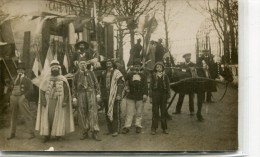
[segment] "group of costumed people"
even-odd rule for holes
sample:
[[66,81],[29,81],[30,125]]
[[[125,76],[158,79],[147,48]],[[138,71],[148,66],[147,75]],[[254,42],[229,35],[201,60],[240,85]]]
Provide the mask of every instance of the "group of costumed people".
[[[81,134],[80,141],[91,137],[99,142],[101,140],[99,134],[100,130],[99,123],[99,116],[98,112],[99,104],[104,104],[107,127],[107,134],[116,137],[121,133],[126,134],[129,132],[133,121],[135,122],[136,133],[141,133],[143,127],[142,121],[144,110],[144,106],[149,95],[152,106],[152,119],[151,134],[155,135],[158,128],[158,122],[161,121],[161,127],[164,134],[168,134],[167,119],[167,104],[170,97],[170,81],[165,71],[164,63],[158,60],[152,69],[151,76],[150,88],[148,89],[147,77],[143,70],[142,64],[140,59],[134,59],[132,65],[132,69],[124,76],[112,59],[105,60],[105,67],[98,80],[92,68],[100,66],[95,53],[89,49],[88,43],[80,41],[77,45],[79,52],[74,53],[73,58],[73,70],[75,71],[71,87],[65,76],[62,75],[62,67],[58,60],[51,61],[49,73],[44,76],[39,87],[39,97],[36,123],[30,110],[29,99],[32,89],[32,83],[30,79],[25,76],[25,67],[23,63],[18,63],[17,70],[18,75],[14,82],[14,86],[10,100],[12,111],[10,133],[8,140],[15,138],[16,134],[17,113],[19,108],[25,119],[25,121],[30,134],[29,139],[35,138],[34,130],[37,130],[41,136],[44,136],[43,142],[48,142],[51,138],[58,139],[67,134],[75,131],[73,112],[74,107],[77,112],[77,119]],[[122,131],[121,130],[121,101],[126,94],[126,115]],[[179,99],[177,104],[175,113],[180,114],[181,108],[185,94],[180,93]],[[190,59],[190,53],[183,56],[186,61],[184,66],[188,67],[192,66]],[[194,113],[193,100],[193,93],[190,93],[190,112]],[[198,95],[200,102],[202,107],[202,100],[203,95]]]

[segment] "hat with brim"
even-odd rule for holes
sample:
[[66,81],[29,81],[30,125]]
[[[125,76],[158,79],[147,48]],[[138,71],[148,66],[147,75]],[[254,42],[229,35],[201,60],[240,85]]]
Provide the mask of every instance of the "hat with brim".
[[183,58],[190,58],[191,57],[191,53],[187,53],[183,55]]
[[90,47],[89,46],[88,42],[82,41],[78,42],[75,44],[75,49],[79,49],[79,47],[82,43],[84,45],[86,49]]

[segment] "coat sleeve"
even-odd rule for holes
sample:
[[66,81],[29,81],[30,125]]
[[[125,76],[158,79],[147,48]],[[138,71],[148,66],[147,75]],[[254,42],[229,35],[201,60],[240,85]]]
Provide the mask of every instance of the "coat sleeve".
[[147,78],[145,74],[143,74],[142,87],[143,85],[143,93],[144,95],[148,95],[148,87]]
[[122,77],[118,79],[117,84],[117,96],[123,97],[122,96],[122,95],[124,88],[124,82],[123,77]]
[[152,73],[150,81],[149,93],[149,97],[152,97],[152,91],[154,84],[154,75]]
[[94,87],[97,95],[101,95],[101,92],[99,83],[96,76],[93,71],[91,71],[92,79],[93,77]]
[[69,104],[69,96],[70,92],[69,94],[69,88],[65,82],[63,82],[64,95],[63,106],[65,104]]
[[169,79],[167,75],[165,75],[165,82],[167,93],[167,98],[171,97],[170,96],[170,83]]

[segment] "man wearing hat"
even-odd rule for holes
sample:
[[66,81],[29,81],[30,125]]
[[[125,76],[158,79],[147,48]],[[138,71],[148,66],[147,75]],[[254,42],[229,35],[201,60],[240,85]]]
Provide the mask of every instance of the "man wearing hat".
[[83,57],[79,61],[79,69],[75,75],[73,81],[73,103],[77,104],[78,114],[78,118],[79,124],[82,130],[82,135],[81,140],[88,138],[88,133],[91,132],[92,136],[95,140],[100,141],[99,137],[98,136],[99,129],[98,118],[98,101],[100,101],[101,100],[100,95],[101,94],[98,81],[93,71],[88,70],[86,67],[87,66],[86,61]]
[[25,67],[23,63],[19,62],[17,66],[17,71],[18,75],[14,82],[14,86],[10,97],[11,111],[12,109],[11,121],[10,126],[11,124],[10,133],[11,133],[7,140],[9,140],[15,137],[16,129],[17,117],[18,113],[18,109],[19,109],[23,116],[24,116],[27,128],[28,129],[30,134],[29,139],[31,139],[35,137],[34,131],[34,127],[33,116],[30,110],[30,108],[28,100],[30,96],[32,89],[32,84],[31,80],[26,77],[25,74]]
[[101,89],[101,96],[104,103],[105,109],[106,117],[108,128],[108,134],[112,134],[113,137],[115,137],[119,134],[121,126],[121,115],[120,106],[125,83],[124,78],[122,74],[117,68],[115,63],[110,59],[106,61],[106,71],[103,72],[101,76],[101,81],[100,85]]
[[75,49],[78,50],[74,53],[72,58],[74,66],[74,72],[76,72],[78,68],[78,60],[81,58],[85,58],[86,61],[89,61],[87,62],[91,64],[88,64],[88,68],[90,68],[92,63],[92,65],[96,65],[98,60],[97,59],[96,53],[91,49],[89,43],[88,43],[84,41],[81,41],[75,44]]
[[131,126],[134,115],[135,115],[135,119],[136,133],[140,133],[142,128],[142,117],[143,113],[144,105],[147,99],[148,91],[147,79],[145,75],[141,70],[141,60],[139,59],[135,59],[134,61],[133,70],[126,75],[126,82],[127,86],[126,89],[127,94],[126,111],[125,124],[122,133],[124,134],[128,133]]
[[[194,67],[196,65],[190,61],[191,59],[191,53],[187,53],[183,55],[184,60],[185,58],[185,62],[182,66],[181,64],[181,68],[185,71],[188,72],[190,67]],[[173,113],[176,114],[180,114],[181,112],[181,110],[183,102],[185,95],[184,93],[179,93],[179,96],[175,112]],[[189,110],[191,115],[194,115],[194,93],[190,93],[188,94],[189,96]]]
[[41,135],[45,137],[43,141],[44,143],[50,140],[50,137],[53,136],[59,139],[66,134],[74,131],[74,122],[72,109],[70,89],[67,79],[61,75],[61,68],[59,63],[56,59],[51,62],[51,73],[50,77],[44,78],[41,83],[39,89],[40,87],[39,101],[37,115],[36,126],[36,130],[40,132],[40,136]]

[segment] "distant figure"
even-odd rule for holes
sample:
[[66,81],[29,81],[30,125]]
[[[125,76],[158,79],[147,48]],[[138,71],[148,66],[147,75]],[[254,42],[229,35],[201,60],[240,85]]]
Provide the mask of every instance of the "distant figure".
[[10,97],[11,111],[12,111],[11,120],[10,136],[7,139],[9,140],[15,138],[17,118],[18,113],[19,109],[20,111],[25,118],[26,124],[26,129],[29,130],[30,134],[29,139],[31,139],[35,137],[34,130],[34,123],[32,114],[30,110],[29,102],[28,100],[32,91],[33,86],[31,80],[25,76],[25,65],[22,63],[18,63],[17,70],[18,75],[14,82],[14,86]]
[[139,58],[142,59],[143,55],[142,57],[141,51],[142,53],[142,48],[143,48],[141,44],[141,39],[137,39],[137,43],[132,47],[134,48],[131,48],[130,52],[130,56],[127,66],[133,65],[133,61],[135,58]]
[[[185,63],[182,65],[180,67],[187,72],[190,72],[190,67],[194,67],[196,65],[190,61],[191,59],[191,53],[186,53],[188,54],[184,54],[183,57],[185,59]],[[182,107],[185,95],[185,93],[179,93],[178,103],[177,101],[177,103],[175,112],[172,114],[180,114],[181,112]],[[194,93],[190,93],[188,94],[189,96],[189,107],[190,115],[194,115]]]
[[151,42],[150,40],[150,45],[149,47],[148,54],[146,54],[145,61],[146,59],[146,63],[145,67],[152,70],[155,64],[155,56],[156,46],[156,42],[152,40]]
[[165,52],[164,48],[162,44],[162,39],[159,39],[157,45],[156,44],[155,57],[155,61],[156,63],[160,61],[161,62],[163,62],[163,57]]

